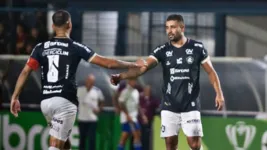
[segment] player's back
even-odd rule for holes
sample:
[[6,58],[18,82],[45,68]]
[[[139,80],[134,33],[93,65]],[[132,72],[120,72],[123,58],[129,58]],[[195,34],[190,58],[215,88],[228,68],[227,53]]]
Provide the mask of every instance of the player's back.
[[37,44],[33,51],[31,55],[31,59],[35,59],[35,60],[40,67],[41,71],[42,89],[42,99],[45,99],[57,96],[65,98],[77,105],[78,103],[76,93],[77,95],[77,89],[75,76],[79,63],[81,59],[89,60],[95,53],[86,46],[72,40],[68,38],[54,38],[49,41],[42,43]]

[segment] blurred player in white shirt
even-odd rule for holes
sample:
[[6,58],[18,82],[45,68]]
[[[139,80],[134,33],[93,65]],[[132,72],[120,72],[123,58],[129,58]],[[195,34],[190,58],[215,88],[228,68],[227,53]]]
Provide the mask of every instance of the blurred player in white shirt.
[[86,82],[86,87],[80,87],[78,90],[79,109],[78,110],[78,121],[80,137],[79,148],[80,150],[84,150],[86,147],[86,140],[88,137],[89,149],[91,150],[95,150],[96,138],[96,133],[98,117],[97,115],[99,114],[103,107],[104,96],[103,95],[102,91],[98,88],[94,86],[95,81],[95,77],[92,74],[87,77]]
[[134,88],[136,83],[136,82],[133,78],[132,80],[128,80],[127,87],[122,90],[120,95],[118,99],[121,112],[120,113],[120,120],[122,127],[122,132],[119,145],[117,150],[124,150],[124,147],[127,140],[130,134],[131,135],[132,134],[134,138],[134,149],[137,150],[141,150],[140,133],[140,126],[138,122],[139,104],[139,94],[138,90]]

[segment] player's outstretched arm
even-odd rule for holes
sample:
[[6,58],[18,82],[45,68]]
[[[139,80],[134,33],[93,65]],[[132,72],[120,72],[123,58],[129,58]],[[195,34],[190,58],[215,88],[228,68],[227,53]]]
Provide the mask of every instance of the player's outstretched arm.
[[149,57],[145,60],[139,59],[135,62],[139,65],[143,67],[136,68],[132,68],[130,69],[126,72],[120,73],[121,74],[116,74],[111,76],[111,83],[115,85],[117,85],[121,80],[135,78],[142,75],[143,74],[149,70],[153,68],[157,65],[157,59],[156,61],[153,57]]
[[203,64],[202,65],[203,68],[207,73],[209,77],[209,79],[216,93],[216,106],[218,110],[222,110],[224,103],[224,98],[223,93],[221,87],[220,81],[218,76],[210,60],[209,60]]
[[18,112],[20,111],[20,105],[18,100],[19,94],[20,94],[25,83],[28,77],[32,70],[28,65],[25,65],[25,66],[21,72],[16,83],[15,89],[13,93],[10,106],[10,110],[12,114],[16,117],[18,116]]
[[103,56],[97,55],[97,54],[90,60],[88,61],[94,64],[98,65],[105,68],[112,69],[125,69],[133,67],[138,67],[138,65],[136,63],[123,61],[109,58],[107,58]]

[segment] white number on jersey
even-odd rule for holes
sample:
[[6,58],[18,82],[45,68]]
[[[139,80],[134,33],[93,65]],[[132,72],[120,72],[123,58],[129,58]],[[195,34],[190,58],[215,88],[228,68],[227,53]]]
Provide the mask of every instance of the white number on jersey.
[[48,57],[47,55],[49,66],[47,76],[47,80],[48,82],[52,82],[53,83],[58,81],[58,76],[59,72],[57,68],[59,67],[59,55],[49,55]]

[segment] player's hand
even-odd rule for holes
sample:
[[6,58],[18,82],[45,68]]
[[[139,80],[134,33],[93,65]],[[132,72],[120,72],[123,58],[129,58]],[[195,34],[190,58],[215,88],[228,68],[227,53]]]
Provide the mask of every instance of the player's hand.
[[224,105],[224,97],[222,96],[218,96],[217,94],[215,102],[216,105],[214,106],[218,108],[216,109],[219,111],[221,111]]
[[147,62],[143,59],[137,59],[136,62],[137,65],[141,67],[147,67],[148,66]]
[[93,109],[94,114],[98,115],[100,113],[100,109]]
[[144,124],[148,124],[148,118],[144,115],[143,114],[142,119]]
[[120,74],[114,74],[112,75],[111,76],[110,82],[114,85],[116,85],[120,82],[121,78],[120,80]]
[[120,112],[120,108],[118,107],[114,107],[116,115],[117,114],[121,113]]
[[127,121],[131,123],[133,122],[132,118],[128,115],[125,117],[127,117]]
[[20,105],[20,103],[18,99],[12,99],[11,101],[10,108],[10,112],[16,117],[18,117],[18,112],[22,111],[21,110]]

